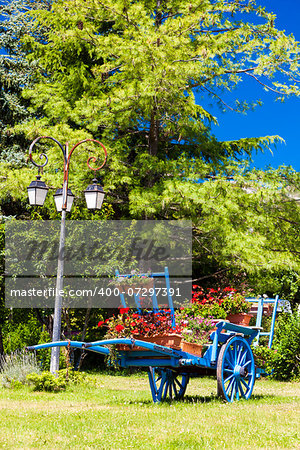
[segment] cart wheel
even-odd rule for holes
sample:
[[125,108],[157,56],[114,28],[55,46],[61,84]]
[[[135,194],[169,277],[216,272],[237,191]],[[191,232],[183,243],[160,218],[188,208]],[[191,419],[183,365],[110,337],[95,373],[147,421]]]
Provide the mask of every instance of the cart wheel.
[[252,393],[255,381],[255,367],[253,354],[249,344],[244,338],[238,336],[234,336],[227,341],[221,348],[218,359],[217,368],[217,381],[218,395],[222,396],[227,402],[232,402],[241,398],[249,399]]
[[170,369],[157,368],[149,367],[148,373],[152,396],[154,402],[159,402],[168,399],[180,399],[184,396],[189,379],[189,374],[179,374],[174,371]]

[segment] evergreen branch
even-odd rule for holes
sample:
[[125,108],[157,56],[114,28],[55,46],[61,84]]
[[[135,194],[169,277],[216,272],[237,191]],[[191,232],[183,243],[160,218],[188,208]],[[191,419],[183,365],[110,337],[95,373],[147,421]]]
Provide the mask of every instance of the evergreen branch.
[[195,279],[192,280],[193,283],[197,281],[199,281],[210,278],[215,277],[216,277],[220,274],[226,272],[227,272],[231,269],[229,268],[224,268],[226,269],[221,269],[216,272],[212,274],[207,275],[199,278]]
[[280,216],[277,218],[292,225],[294,225],[299,226],[300,223],[295,221],[293,221],[281,216]]
[[254,71],[258,67],[254,67],[246,69],[231,70],[227,70],[221,73],[217,73],[211,77],[205,79],[200,82],[194,83],[189,85],[190,88],[194,88],[202,86],[203,84],[208,82],[219,76],[221,76],[227,74],[240,74]]
[[204,89],[210,93],[212,95],[218,99],[222,104],[229,109],[234,112],[238,112],[237,109],[235,109],[231,107],[220,98],[222,97],[220,97],[212,91],[210,90],[205,86],[203,86],[203,90]]
[[287,95],[286,93],[279,91],[269,86],[262,82],[254,75],[250,73],[247,73],[245,74],[253,78],[261,85],[267,89],[275,93],[282,95]]

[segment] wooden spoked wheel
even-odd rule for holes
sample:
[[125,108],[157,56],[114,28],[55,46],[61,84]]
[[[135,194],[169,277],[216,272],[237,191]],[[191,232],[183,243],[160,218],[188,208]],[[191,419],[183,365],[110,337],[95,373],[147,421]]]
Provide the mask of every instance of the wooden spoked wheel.
[[227,402],[233,402],[234,400],[245,399],[249,399],[252,393],[255,381],[255,366],[253,354],[249,344],[245,339],[239,336],[234,336],[227,341],[221,348],[218,359],[217,368],[217,379],[218,395],[222,396]]
[[184,374],[178,373],[170,369],[149,367],[149,371],[148,372],[150,385],[153,401],[156,402],[175,399],[176,400],[183,398],[186,390],[187,385],[189,381],[189,374]]

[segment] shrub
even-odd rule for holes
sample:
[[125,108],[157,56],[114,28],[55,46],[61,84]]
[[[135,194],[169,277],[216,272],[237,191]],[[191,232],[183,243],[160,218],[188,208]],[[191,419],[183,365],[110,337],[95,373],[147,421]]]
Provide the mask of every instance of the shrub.
[[11,354],[0,357],[0,366],[1,368],[0,372],[2,377],[2,385],[7,388],[18,388],[27,383],[27,375],[33,372],[37,374],[41,371],[39,367],[34,353],[26,353],[23,351],[16,351]]
[[72,384],[77,385],[84,382],[86,378],[85,374],[75,371],[66,369],[58,371],[58,377],[48,372],[43,372],[39,374],[34,373],[27,375],[27,381],[34,385],[34,390],[36,391],[57,392],[65,390],[67,386]]
[[276,357],[276,350],[270,349],[269,347],[262,345],[258,345],[260,346],[254,347],[252,348],[254,356],[256,368],[257,367],[265,370],[266,374],[270,375],[273,373]]
[[65,378],[60,376],[56,377],[56,376],[49,372],[43,372],[40,374],[33,373],[27,375],[27,380],[34,385],[34,390],[37,391],[58,392],[66,389],[67,382]]
[[36,318],[30,317],[27,322],[23,323],[16,324],[12,322],[5,325],[3,329],[3,342],[5,354],[6,353],[10,354],[18,350],[22,350],[24,347],[36,344],[39,341],[41,333],[41,328],[40,324]]
[[296,314],[283,314],[278,318],[273,348],[276,350],[276,355],[274,363],[274,368],[273,377],[279,380],[293,380],[300,379],[300,313]]

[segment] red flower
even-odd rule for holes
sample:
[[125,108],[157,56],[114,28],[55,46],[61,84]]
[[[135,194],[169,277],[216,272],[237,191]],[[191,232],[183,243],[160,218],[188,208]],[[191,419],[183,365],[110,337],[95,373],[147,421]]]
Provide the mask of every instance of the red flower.
[[139,330],[137,329],[135,329],[131,332],[134,334],[139,334]]
[[117,326],[116,324],[115,330],[118,332],[122,331],[124,328],[124,326],[120,324],[118,324]]
[[120,308],[120,314],[124,314],[128,313],[128,312],[130,308],[124,308],[120,307],[119,310]]
[[100,327],[106,322],[102,321],[99,321],[98,323],[98,327]]
[[132,318],[139,318],[140,317],[139,314],[134,313],[133,315],[132,313]]

